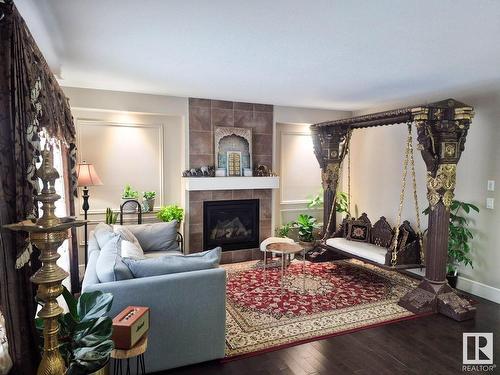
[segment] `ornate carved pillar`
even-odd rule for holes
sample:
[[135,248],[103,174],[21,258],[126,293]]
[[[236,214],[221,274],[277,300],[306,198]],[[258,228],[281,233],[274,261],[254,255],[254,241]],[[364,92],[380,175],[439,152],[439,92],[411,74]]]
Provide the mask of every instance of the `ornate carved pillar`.
[[422,107],[412,109],[412,118],[417,127],[418,139],[418,147],[421,151],[427,170],[427,196],[431,210],[429,216],[427,239],[425,249],[426,275],[418,288],[410,292],[399,301],[400,305],[415,313],[434,312],[439,312],[456,320],[463,320],[473,318],[475,313],[475,308],[470,305],[468,301],[459,297],[453,289],[447,284],[446,275],[446,268],[448,253],[448,236],[450,212],[450,208],[454,195],[457,164],[463,151],[467,134],[473,114],[473,108],[452,99]]
[[347,151],[349,140],[349,128],[346,126],[322,127],[312,126],[311,131],[313,139],[314,151],[321,168],[322,174],[322,184],[324,191],[324,209],[323,213],[324,231],[329,234],[335,230],[336,226],[336,221],[335,212],[332,212],[332,206],[334,201],[338,183],[341,163]]

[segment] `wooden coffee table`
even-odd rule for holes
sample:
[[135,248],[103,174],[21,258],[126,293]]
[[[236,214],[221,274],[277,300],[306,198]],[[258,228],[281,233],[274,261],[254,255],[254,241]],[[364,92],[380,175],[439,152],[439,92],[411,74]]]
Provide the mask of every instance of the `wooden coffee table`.
[[[295,254],[301,252],[303,253],[302,273],[303,279],[303,289],[305,292],[305,248],[296,243],[272,243],[266,246],[266,252],[268,251],[274,254],[281,254],[281,291],[283,294],[283,283],[286,271],[286,258],[288,258],[290,254]],[[266,264],[264,267],[264,272],[266,272]],[[263,255],[266,257],[266,254]]]

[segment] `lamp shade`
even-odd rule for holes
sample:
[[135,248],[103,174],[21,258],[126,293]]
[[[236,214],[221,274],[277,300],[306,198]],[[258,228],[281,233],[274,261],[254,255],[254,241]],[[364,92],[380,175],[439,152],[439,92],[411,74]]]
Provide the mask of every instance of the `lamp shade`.
[[96,172],[93,164],[83,162],[78,164],[77,165],[78,187],[86,186],[90,186],[101,185],[103,184]]

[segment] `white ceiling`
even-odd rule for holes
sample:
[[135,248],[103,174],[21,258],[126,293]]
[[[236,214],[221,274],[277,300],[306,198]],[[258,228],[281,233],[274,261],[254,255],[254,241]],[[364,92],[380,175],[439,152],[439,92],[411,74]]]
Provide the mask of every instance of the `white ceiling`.
[[240,1],[236,0],[179,0],[173,1],[151,0],[16,0],[17,5],[55,73],[59,75],[63,85],[70,86],[182,96],[203,97],[296,106],[341,109],[361,109],[404,97],[419,97],[433,92],[467,87],[500,80],[500,0],[342,0],[331,1],[265,0]]

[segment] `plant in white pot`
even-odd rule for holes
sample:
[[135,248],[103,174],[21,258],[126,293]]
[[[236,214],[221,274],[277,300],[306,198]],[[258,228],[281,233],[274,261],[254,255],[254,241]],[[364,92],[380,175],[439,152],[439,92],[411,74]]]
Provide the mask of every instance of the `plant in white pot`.
[[129,200],[135,200],[137,201],[139,197],[139,192],[135,190],[130,186],[132,185],[127,184],[124,189],[122,195],[122,204],[125,203],[123,207],[123,211],[126,212],[136,212],[137,208],[137,203],[133,202],[124,203]]
[[154,191],[147,191],[143,193],[143,203],[144,211],[147,212],[152,212],[154,208],[155,200],[156,196],[156,192]]

